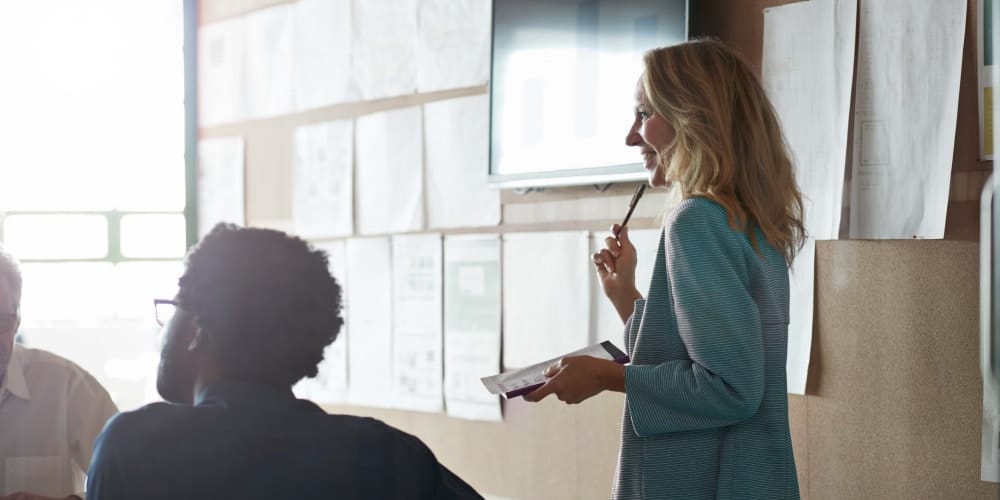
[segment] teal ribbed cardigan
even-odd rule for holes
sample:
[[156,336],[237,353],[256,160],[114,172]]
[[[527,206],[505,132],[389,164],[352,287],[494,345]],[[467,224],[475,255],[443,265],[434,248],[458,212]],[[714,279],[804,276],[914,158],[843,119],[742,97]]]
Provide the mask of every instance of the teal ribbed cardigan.
[[633,315],[626,324],[625,342],[633,363],[625,368],[626,396],[614,499],[798,499],[799,493],[789,430],[786,389],[786,355],[789,302],[788,272],[783,256],[756,233],[760,252],[755,251],[747,234],[731,229],[724,207],[704,198],[691,198],[684,201],[667,217],[646,299],[636,301]]

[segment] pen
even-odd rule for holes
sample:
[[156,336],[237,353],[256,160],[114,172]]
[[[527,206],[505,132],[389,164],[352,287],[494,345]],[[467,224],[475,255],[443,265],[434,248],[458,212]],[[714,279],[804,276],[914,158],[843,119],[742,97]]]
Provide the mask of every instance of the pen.
[[629,220],[639,200],[642,196],[647,186],[646,182],[639,184],[632,197],[629,203],[629,208],[627,213],[623,221],[620,226],[620,229],[625,227]]

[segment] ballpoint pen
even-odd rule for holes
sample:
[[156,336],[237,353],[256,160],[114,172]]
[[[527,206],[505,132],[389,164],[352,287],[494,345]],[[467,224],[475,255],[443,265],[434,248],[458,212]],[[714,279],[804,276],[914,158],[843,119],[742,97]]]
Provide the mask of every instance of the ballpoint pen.
[[620,225],[619,230],[625,227],[629,220],[639,200],[642,196],[647,186],[646,182],[639,184],[632,197],[629,203],[628,211],[624,219]]

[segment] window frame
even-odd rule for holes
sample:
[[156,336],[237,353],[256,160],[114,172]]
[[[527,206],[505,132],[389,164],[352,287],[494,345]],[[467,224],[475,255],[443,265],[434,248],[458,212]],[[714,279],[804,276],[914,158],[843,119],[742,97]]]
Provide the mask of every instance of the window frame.
[[8,217],[26,215],[87,215],[104,217],[107,224],[107,253],[104,257],[88,258],[36,259],[27,256],[18,259],[24,263],[63,263],[108,262],[114,264],[126,262],[153,262],[178,261],[184,257],[126,257],[121,250],[121,222],[123,217],[133,215],[183,215],[185,228],[185,251],[195,244],[198,238],[197,215],[197,152],[198,130],[197,105],[197,32],[198,0],[183,0],[183,55],[184,111],[184,208],[179,211],[124,211],[120,210],[98,211],[91,210],[25,211],[15,210],[0,212],[0,242],[4,241],[4,223]]

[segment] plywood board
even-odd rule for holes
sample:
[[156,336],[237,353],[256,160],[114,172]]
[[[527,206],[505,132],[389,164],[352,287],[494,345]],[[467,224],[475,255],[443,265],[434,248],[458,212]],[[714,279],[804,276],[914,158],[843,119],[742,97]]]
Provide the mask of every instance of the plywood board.
[[977,247],[974,243],[943,241],[828,241],[817,245],[816,351],[821,362],[813,366],[807,425],[809,476],[809,495],[812,500],[863,498],[996,498],[997,485],[979,482],[981,387],[978,370],[977,291]]

